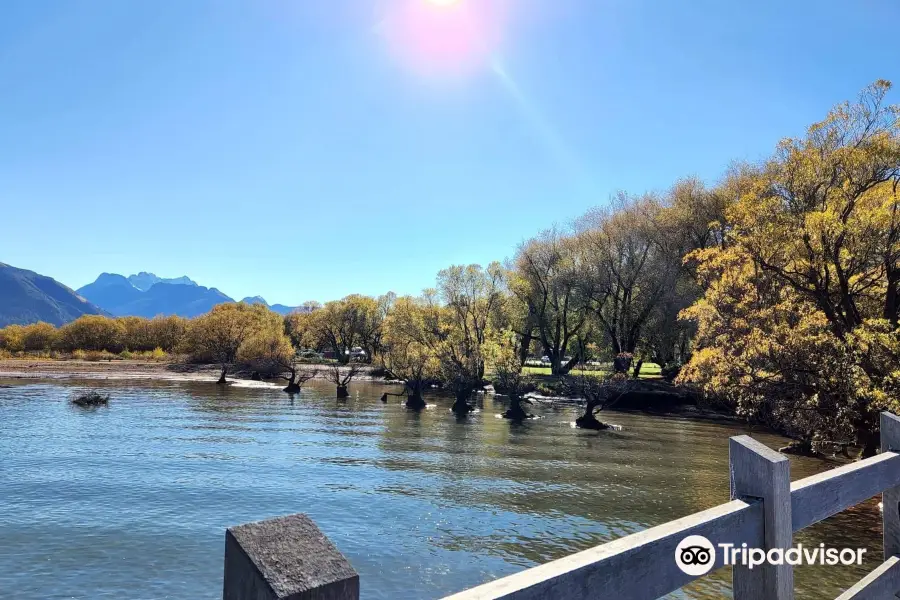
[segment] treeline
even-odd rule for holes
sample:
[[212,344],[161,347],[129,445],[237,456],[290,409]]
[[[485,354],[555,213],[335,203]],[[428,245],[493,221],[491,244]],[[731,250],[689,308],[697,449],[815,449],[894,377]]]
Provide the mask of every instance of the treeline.
[[463,399],[485,372],[515,389],[521,378],[521,366],[528,355],[547,355],[554,375],[566,375],[577,363],[592,359],[612,360],[638,374],[644,361],[656,362],[679,384],[693,386],[733,406],[738,413],[797,438],[803,450],[857,446],[868,456],[877,450],[879,410],[900,410],[900,128],[900,108],[885,101],[891,83],[879,81],[864,90],[857,101],[840,104],[801,138],[783,140],[770,158],[757,164],[734,164],[714,187],[690,178],[677,182],[665,194],[619,194],[610,207],[592,210],[568,227],[554,227],[522,245],[506,265],[453,267],[439,273],[437,287],[418,297],[351,298],[327,304],[321,311],[293,317],[289,332],[296,345],[332,348],[336,355],[356,343],[367,348],[386,368],[408,382],[411,398],[420,395],[422,382],[440,379]]
[[29,325],[11,325],[0,330],[0,349],[11,353],[24,352],[71,352],[79,350],[118,354],[125,351],[140,352],[159,350],[168,353],[175,351],[181,343],[189,321],[179,317],[159,317],[152,319],[136,317],[123,317],[115,318],[93,315],[86,315],[58,328],[50,324],[42,322]]
[[[714,187],[690,177],[677,182],[666,193],[618,194],[609,206],[592,210],[566,227],[553,227],[521,245],[506,264],[453,266],[438,273],[436,286],[415,297],[353,295],[283,318],[262,307],[227,303],[196,319],[107,319],[87,316],[57,330],[44,324],[0,330],[0,345],[10,350],[89,347],[111,351],[156,347],[222,365],[222,380],[230,365],[240,361],[296,381],[298,360],[322,352],[342,363],[371,362],[406,384],[409,407],[424,406],[423,390],[434,382],[455,393],[454,411],[470,411],[469,398],[489,378],[512,398],[512,413],[521,417],[522,367],[529,356],[548,356],[552,375],[565,377],[577,364],[593,360],[613,362],[619,375],[638,376],[645,361],[659,363],[666,377],[729,403],[739,414],[795,437],[805,450],[856,445],[867,455],[876,450],[878,411],[900,409],[900,109],[884,102],[891,85],[881,80],[863,91],[858,101],[837,106],[802,138],[782,140],[772,157],[757,164],[735,164]],[[602,393],[582,382],[581,390],[600,406]]]

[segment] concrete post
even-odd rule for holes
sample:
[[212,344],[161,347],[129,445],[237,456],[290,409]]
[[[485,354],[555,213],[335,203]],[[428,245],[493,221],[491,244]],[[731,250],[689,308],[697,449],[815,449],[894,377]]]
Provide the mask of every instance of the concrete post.
[[298,514],[238,526],[226,529],[223,600],[359,600],[359,577],[349,562],[306,515]]

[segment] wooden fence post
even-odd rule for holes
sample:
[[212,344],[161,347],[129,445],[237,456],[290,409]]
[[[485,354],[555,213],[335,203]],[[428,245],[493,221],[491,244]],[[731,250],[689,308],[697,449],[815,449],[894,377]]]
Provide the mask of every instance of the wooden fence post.
[[[730,438],[730,474],[732,499],[759,498],[763,500],[765,550],[780,548],[787,551],[792,545],[791,489],[789,462],[788,458],[745,435]],[[762,564],[751,569],[740,564],[733,566],[733,600],[792,600],[794,596],[793,583],[793,567],[785,562],[781,565]]]
[[298,514],[233,527],[226,530],[223,600],[359,600],[359,577],[348,561],[306,515]]
[[[889,557],[900,555],[900,487],[895,487],[884,490],[882,497],[883,539],[884,557],[886,561]],[[900,418],[888,412],[881,412],[880,425],[881,448],[882,452],[889,451],[900,453]]]

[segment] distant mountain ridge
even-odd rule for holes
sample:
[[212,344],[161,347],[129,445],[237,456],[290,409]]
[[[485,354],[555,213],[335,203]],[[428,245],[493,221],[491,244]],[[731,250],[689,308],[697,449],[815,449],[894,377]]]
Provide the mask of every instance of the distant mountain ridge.
[[157,283],[162,283],[197,286],[198,284],[185,275],[177,278],[161,278],[152,273],[145,272],[141,272],[136,275],[130,275],[127,279],[134,287],[142,291],[148,291],[151,287]]
[[[174,315],[186,317],[194,317],[208,312],[214,305],[235,301],[217,289],[200,286],[186,277],[166,280],[151,273],[143,272],[127,278],[119,274],[103,273],[92,283],[80,288],[77,293],[115,316],[137,316],[149,318],[159,315]],[[134,284],[133,280],[143,286],[150,284],[145,291]]]
[[[151,318],[158,315],[174,315],[191,318],[206,313],[216,304],[236,301],[215,288],[205,288],[186,276],[175,278],[162,278],[152,273],[141,272],[127,277],[118,274],[102,273],[94,282],[77,289],[80,295],[115,316],[137,316]],[[248,304],[262,304],[283,315],[293,312],[296,308],[278,304],[270,305],[260,295],[242,299]]]
[[259,296],[255,296],[251,297],[246,297],[240,301],[247,304],[261,304],[267,307],[271,310],[282,315],[287,315],[298,310],[300,307],[292,307],[280,304],[269,305],[263,297]]
[[0,262],[0,328],[13,324],[27,324],[43,321],[57,326],[73,320],[85,314],[105,314],[101,308],[90,303],[70,288],[49,277]]

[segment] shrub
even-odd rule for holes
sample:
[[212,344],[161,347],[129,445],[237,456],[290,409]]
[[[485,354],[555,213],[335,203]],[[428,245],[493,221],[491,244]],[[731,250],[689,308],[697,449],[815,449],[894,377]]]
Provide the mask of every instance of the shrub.
[[60,328],[58,345],[59,349],[71,351],[77,350],[119,352],[125,349],[124,342],[127,332],[124,324],[116,319],[95,315],[85,315]]
[[0,330],[0,347],[12,353],[19,352],[24,350],[24,339],[23,341],[24,328],[20,325],[10,325]]
[[106,360],[120,360],[119,355],[111,353],[107,351],[103,350],[99,351],[92,350],[85,353],[85,360],[94,362]]
[[76,349],[72,351],[71,355],[72,359],[79,360],[85,360],[86,358],[87,353],[83,350],[79,349]]
[[39,322],[22,328],[22,346],[25,351],[48,351],[56,344],[58,337],[58,330],[51,324],[44,322]]

